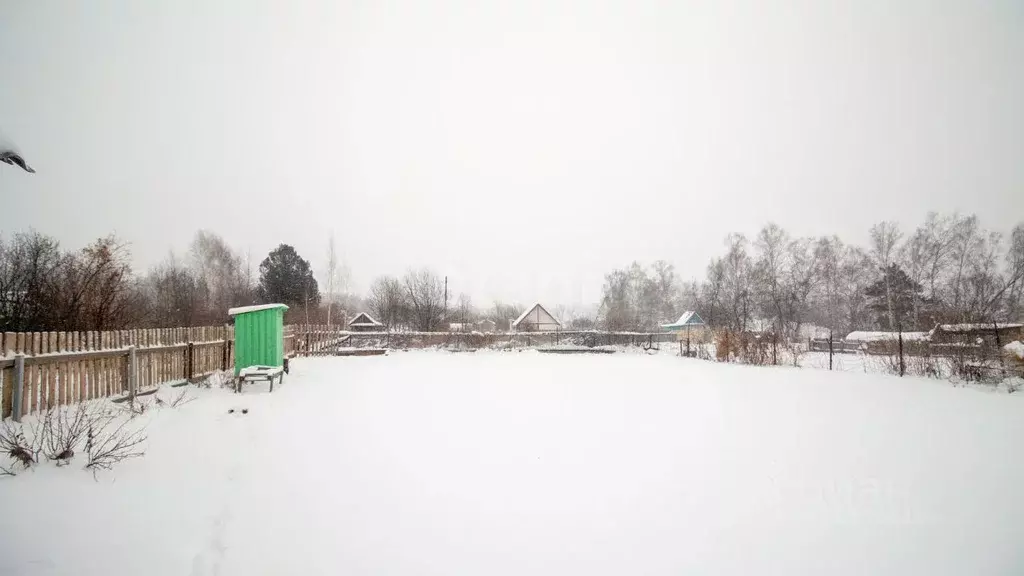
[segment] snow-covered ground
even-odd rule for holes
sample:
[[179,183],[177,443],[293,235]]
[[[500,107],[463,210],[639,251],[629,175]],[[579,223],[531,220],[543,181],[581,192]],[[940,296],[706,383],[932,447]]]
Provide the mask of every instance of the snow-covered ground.
[[662,354],[544,355],[535,351],[463,354],[395,351],[385,357],[300,359],[273,395],[256,387],[239,396],[220,390],[198,390],[199,400],[175,409],[154,409],[139,419],[149,421],[147,455],[94,477],[76,464],[61,469],[48,464],[0,482],[0,574],[157,575],[671,574],[900,574],[1024,574],[1024,457],[1024,394],[996,394],[950,386],[940,381],[866,374],[720,364]]

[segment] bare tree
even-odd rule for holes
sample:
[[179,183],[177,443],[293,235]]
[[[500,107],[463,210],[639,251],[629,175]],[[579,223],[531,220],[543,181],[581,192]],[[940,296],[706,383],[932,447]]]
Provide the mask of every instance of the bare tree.
[[524,308],[517,304],[506,304],[500,301],[495,301],[491,309],[488,314],[495,323],[498,328],[502,330],[508,329],[510,320],[517,318],[522,314]]
[[0,237],[0,329],[7,331],[37,331],[53,327],[60,312],[54,305],[54,296],[59,288],[57,271],[64,259],[56,239],[31,231],[27,233],[15,234],[7,243]]
[[754,263],[752,288],[755,292],[763,318],[770,320],[775,329],[775,334],[782,334],[787,319],[784,307],[787,296],[784,284],[789,264],[786,248],[790,241],[788,234],[774,223],[769,223],[760,232],[754,244],[758,256]]
[[885,273],[895,261],[899,244],[902,234],[895,222],[882,222],[872,227],[870,233],[870,255],[881,276],[885,281],[886,296],[890,326],[897,326],[897,320],[895,312],[893,288],[891,284],[890,275]]
[[[1005,257],[1007,270],[1005,283],[1002,292],[1006,294],[1005,303],[1006,316],[1008,320],[1024,320],[1024,222],[1015,226],[1011,234],[1008,251]],[[997,297],[1002,295],[997,293]]]
[[231,306],[250,304],[254,301],[254,288],[251,282],[251,271],[246,270],[242,257],[229,247],[221,237],[211,231],[201,230],[195,236],[190,249],[191,264],[203,289],[207,321],[215,318],[220,319]]
[[158,326],[194,326],[205,320],[203,305],[203,288],[200,280],[193,270],[180,264],[172,254],[165,262],[150,271],[145,281],[149,306],[149,323]]
[[337,272],[338,262],[335,247],[334,237],[332,232],[329,241],[327,258],[326,277],[325,282],[327,294],[327,325],[330,330],[332,317],[331,317],[333,302],[334,304],[335,285],[337,278]]
[[458,315],[458,322],[463,324],[475,320],[476,315],[469,295],[465,293],[460,293],[456,303],[456,312]]
[[371,285],[367,303],[371,312],[377,320],[384,324],[385,330],[393,330],[401,323],[407,320],[408,300],[405,287],[399,279],[391,276],[382,276],[375,279]]
[[721,291],[724,311],[729,318],[729,324],[732,329],[742,332],[746,331],[751,318],[753,299],[751,291],[753,272],[753,264],[747,252],[748,240],[741,234],[731,234],[726,238],[727,252],[722,261],[723,284]]
[[403,282],[410,307],[411,319],[416,329],[422,331],[434,331],[441,325],[446,306],[444,288],[442,281],[433,271],[425,268],[418,270],[411,270],[405,275]]

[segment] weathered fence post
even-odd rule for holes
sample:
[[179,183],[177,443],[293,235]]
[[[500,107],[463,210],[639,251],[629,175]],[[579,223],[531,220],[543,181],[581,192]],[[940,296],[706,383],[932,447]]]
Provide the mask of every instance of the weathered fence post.
[[136,345],[129,346],[128,359],[128,380],[129,398],[134,399],[136,395],[138,386],[137,373],[137,358]]
[[899,376],[904,377],[905,373],[904,348],[903,343],[902,330],[901,326],[898,326],[898,343],[899,365]]
[[193,377],[194,372],[193,365],[193,351],[194,345],[190,340],[187,344],[185,353],[186,355],[184,369],[185,373],[184,375],[185,379],[190,381]]
[[13,392],[13,410],[12,415],[15,422],[21,422],[23,409],[24,368],[24,354],[19,354],[15,356],[15,378]]
[[829,337],[829,371],[833,370],[833,332],[830,328]]

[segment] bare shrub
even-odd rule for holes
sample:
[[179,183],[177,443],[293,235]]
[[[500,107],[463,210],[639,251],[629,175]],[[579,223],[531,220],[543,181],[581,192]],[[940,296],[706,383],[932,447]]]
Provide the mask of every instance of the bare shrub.
[[58,466],[66,465],[73,457],[76,449],[85,435],[92,420],[92,412],[87,404],[78,404],[76,407],[62,410],[52,409],[48,412],[46,420],[46,430],[44,441],[45,446],[44,453],[48,459],[56,461]]
[[716,361],[725,362],[730,360],[732,349],[733,340],[732,333],[728,330],[722,330],[715,332],[714,336]]
[[129,414],[129,418],[135,418],[136,416],[140,416],[146,413],[150,406],[150,404],[143,400],[136,398],[130,398],[127,403],[121,404],[123,410]]
[[171,400],[170,405],[173,408],[177,408],[195,400],[196,400],[196,397],[190,395],[187,388],[183,388],[178,395]]
[[119,414],[112,410],[104,410],[96,413],[95,418],[91,420],[87,431],[85,449],[87,457],[86,469],[92,470],[94,475],[98,469],[110,470],[116,464],[127,459],[143,456],[145,453],[141,446],[147,438],[144,433],[144,428],[132,429],[129,425],[134,418],[119,421]]
[[31,426],[6,420],[0,424],[0,450],[14,461],[14,465],[2,469],[2,473],[13,475],[16,465],[21,464],[24,470],[39,462],[39,455],[43,449],[49,429],[48,423],[52,410],[43,417],[37,420]]
[[906,369],[907,373],[913,375],[939,379],[943,377],[943,371],[939,358],[932,356],[912,356],[905,359]]
[[788,342],[785,346],[785,351],[789,354],[793,367],[800,367],[802,358],[806,352],[806,350],[801,343],[793,342]]

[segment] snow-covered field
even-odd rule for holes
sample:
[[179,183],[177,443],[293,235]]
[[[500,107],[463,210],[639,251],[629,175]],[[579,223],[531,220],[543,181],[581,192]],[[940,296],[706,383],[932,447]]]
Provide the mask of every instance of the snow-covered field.
[[222,390],[200,390],[198,402],[148,412],[148,454],[94,478],[77,464],[60,469],[48,464],[0,481],[0,574],[171,575],[670,574],[900,574],[1024,574],[1024,397],[953,387],[941,381],[865,374],[719,364],[661,354],[545,355],[535,352],[393,352],[387,357],[298,359],[284,385],[271,394],[255,387],[239,397]]

